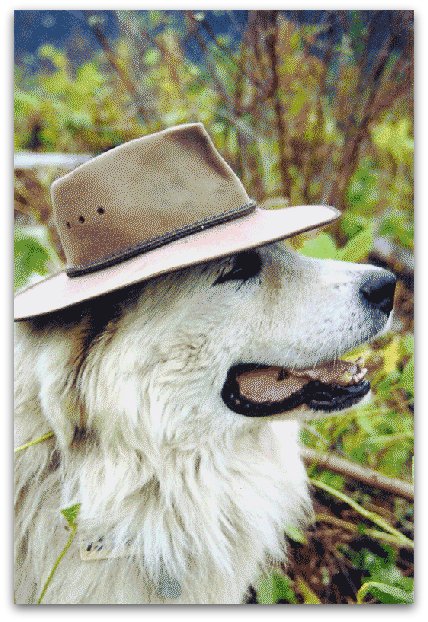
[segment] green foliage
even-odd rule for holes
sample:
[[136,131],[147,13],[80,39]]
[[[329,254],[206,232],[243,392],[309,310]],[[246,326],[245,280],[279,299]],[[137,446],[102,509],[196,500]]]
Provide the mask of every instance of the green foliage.
[[357,596],[357,602],[362,604],[367,594],[371,594],[379,603],[390,604],[398,603],[405,604],[409,604],[413,602],[413,592],[414,582],[412,578],[403,576],[403,573],[396,567],[396,554],[392,548],[386,545],[382,547],[385,551],[384,555],[376,554],[369,550],[364,548],[353,556],[353,562],[356,568],[361,568],[366,574],[366,578],[359,590]]
[[46,239],[42,239],[38,236],[26,233],[20,229],[16,229],[14,235],[14,288],[18,289],[26,285],[30,278],[35,275],[43,276],[49,273],[49,263],[52,257],[53,250],[49,245]]
[[352,262],[358,262],[364,260],[372,249],[374,237],[372,223],[368,222],[365,227],[355,233],[342,248],[338,248],[332,236],[325,232],[320,233],[315,236],[304,241],[299,250],[303,255],[325,259],[333,259]]
[[372,581],[368,581],[362,585],[357,594],[357,603],[362,604],[366,595],[370,592],[380,603],[387,604],[413,604],[413,590],[406,591],[394,585]]
[[320,258],[321,259],[335,259],[337,256],[338,250],[335,242],[330,234],[323,232],[305,241],[299,249],[300,253],[307,256]]
[[358,167],[350,180],[347,193],[347,199],[349,206],[350,212],[357,212],[364,215],[369,215],[374,212],[380,200],[380,176],[381,172],[372,158],[363,158],[360,162]]
[[297,598],[292,586],[292,583],[288,577],[278,572],[274,572],[260,582],[257,592],[257,599],[259,604],[274,604],[280,601],[295,604],[298,602]]
[[135,118],[127,110],[130,104],[129,96],[120,90],[113,97],[113,87],[99,57],[95,57],[73,71],[70,66],[67,54],[50,45],[39,48],[39,56],[48,64],[49,70],[42,71],[28,79],[24,73],[17,70],[15,80],[15,150],[28,149],[32,130],[36,124],[41,125],[37,137],[45,151],[75,152],[97,152],[142,134],[142,127]]
[[369,369],[372,388],[372,401],[339,416],[313,422],[303,433],[304,441],[320,451],[335,450],[351,460],[377,469],[388,476],[411,480],[411,464],[413,452],[413,413],[409,407],[413,398],[413,340],[410,334],[385,336],[382,349],[368,345],[343,358],[354,359],[359,356],[363,356]]
[[375,145],[378,149],[384,151],[393,157],[398,164],[403,163],[412,166],[413,158],[414,143],[411,132],[411,124],[409,118],[404,118],[393,122],[386,120],[374,127],[372,131],[372,138]]

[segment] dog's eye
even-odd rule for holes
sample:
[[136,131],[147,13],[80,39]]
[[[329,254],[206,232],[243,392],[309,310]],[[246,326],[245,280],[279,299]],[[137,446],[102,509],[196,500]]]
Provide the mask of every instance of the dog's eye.
[[262,263],[259,253],[255,251],[249,251],[238,254],[234,257],[232,269],[221,274],[214,283],[214,285],[223,283],[228,281],[237,280],[247,281],[249,279],[256,276],[261,271]]

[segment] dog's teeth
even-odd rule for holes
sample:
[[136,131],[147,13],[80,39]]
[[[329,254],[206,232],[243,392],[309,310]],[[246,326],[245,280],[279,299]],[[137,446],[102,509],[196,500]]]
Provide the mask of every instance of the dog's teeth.
[[368,371],[367,368],[360,368],[356,374],[354,374],[353,379],[354,383],[360,382],[365,376],[366,375]]
[[341,380],[347,384],[350,384],[356,377],[354,373],[350,371],[346,371],[342,376]]

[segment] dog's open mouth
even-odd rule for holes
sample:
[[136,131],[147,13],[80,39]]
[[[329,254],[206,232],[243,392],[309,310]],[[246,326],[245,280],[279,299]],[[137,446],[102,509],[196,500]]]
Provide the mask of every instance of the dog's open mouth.
[[370,390],[370,383],[364,378],[368,370],[360,365],[360,361],[352,362],[337,360],[306,369],[292,370],[281,367],[252,364],[241,364],[230,368],[222,392],[222,397],[226,405],[236,413],[253,417],[268,416],[286,412],[304,405],[313,410],[329,412],[345,409],[359,402]]

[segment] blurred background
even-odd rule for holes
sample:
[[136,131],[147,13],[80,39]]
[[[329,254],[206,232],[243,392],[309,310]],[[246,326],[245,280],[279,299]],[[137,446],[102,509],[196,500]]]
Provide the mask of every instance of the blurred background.
[[221,153],[241,178],[249,194],[270,208],[307,203],[329,203],[344,211],[339,222],[325,230],[293,238],[291,243],[306,255],[378,264],[394,271],[399,278],[393,331],[351,355],[364,357],[373,384],[373,401],[342,415],[306,423],[302,431],[303,452],[312,484],[316,522],[306,533],[284,525],[290,548],[289,564],[276,570],[250,589],[248,599],[252,603],[410,603],[413,597],[413,232],[413,13],[409,11],[15,11],[15,289],[62,267],[64,255],[52,221],[49,190],[52,180],[89,158],[123,142],[180,123],[202,120]]

